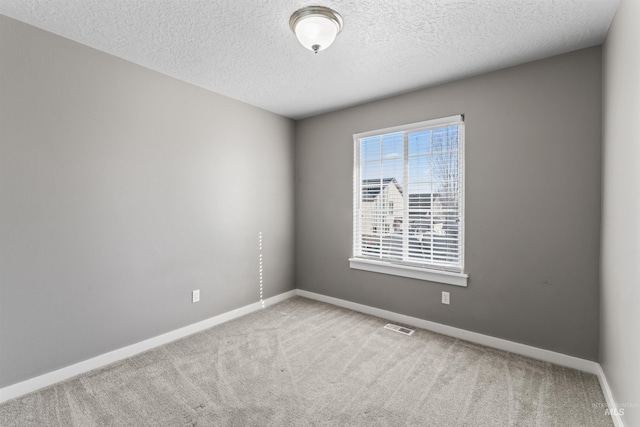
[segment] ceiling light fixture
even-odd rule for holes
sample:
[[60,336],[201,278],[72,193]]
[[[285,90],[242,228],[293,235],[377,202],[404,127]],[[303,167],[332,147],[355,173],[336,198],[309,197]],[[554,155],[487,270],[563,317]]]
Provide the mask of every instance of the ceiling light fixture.
[[338,33],[342,30],[343,24],[343,19],[338,13],[329,8],[320,6],[309,6],[298,10],[292,14],[289,23],[292,30],[296,35],[298,40],[304,47],[317,53],[329,47],[334,41]]

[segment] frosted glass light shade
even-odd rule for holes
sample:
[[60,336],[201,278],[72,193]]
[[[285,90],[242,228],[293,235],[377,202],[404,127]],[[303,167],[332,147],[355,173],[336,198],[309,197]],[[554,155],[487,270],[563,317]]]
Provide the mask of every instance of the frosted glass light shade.
[[338,13],[328,8],[319,6],[313,6],[298,10],[290,17],[290,27],[295,34],[298,40],[304,47],[317,53],[317,52],[325,49],[331,45],[342,28],[342,18]]

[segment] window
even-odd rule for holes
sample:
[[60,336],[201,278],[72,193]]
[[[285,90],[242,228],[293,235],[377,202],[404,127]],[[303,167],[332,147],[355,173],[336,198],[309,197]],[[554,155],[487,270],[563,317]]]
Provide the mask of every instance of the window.
[[455,116],[354,135],[355,152],[354,171],[354,231],[353,254],[349,264],[353,268],[466,286],[467,276],[464,272],[464,126],[463,116]]

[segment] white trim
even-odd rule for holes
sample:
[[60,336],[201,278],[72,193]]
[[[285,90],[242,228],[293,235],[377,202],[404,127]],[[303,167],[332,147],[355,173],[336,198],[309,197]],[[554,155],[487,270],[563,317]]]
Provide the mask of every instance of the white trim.
[[[618,406],[614,398],[611,390],[601,365],[598,365],[597,374],[608,408],[617,410]],[[617,411],[613,411],[610,415],[614,423],[615,427],[625,427],[621,416]]]
[[[259,301],[254,303],[207,319],[166,333],[92,358],[15,384],[0,389],[0,403],[23,395],[62,381],[86,372],[96,369],[179,339],[259,310],[263,308],[263,304]],[[264,300],[264,308],[295,296],[297,290],[292,290]]]
[[357,258],[349,258],[350,268],[354,269],[405,277],[466,287],[468,278],[467,274],[421,268],[387,262]]
[[505,351],[514,353],[551,363],[598,375],[600,366],[597,362],[587,360],[531,346],[457,328],[385,310],[302,290],[297,288],[296,295],[327,303],[396,322],[472,342]]
[[377,130],[362,132],[353,135],[354,140],[371,136],[385,135],[393,133],[404,132],[410,130],[418,130],[442,126],[448,124],[454,124],[464,122],[464,115],[455,115],[453,116],[433,119],[415,123],[408,124],[385,128]]

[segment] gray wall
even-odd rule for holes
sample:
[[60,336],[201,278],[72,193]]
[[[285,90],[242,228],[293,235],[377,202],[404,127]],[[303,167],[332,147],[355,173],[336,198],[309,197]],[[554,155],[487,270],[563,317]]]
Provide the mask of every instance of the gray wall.
[[[292,121],[178,81],[0,15],[0,386],[5,386],[140,341],[259,300],[258,233],[264,232],[265,298],[294,288],[293,245],[293,149],[294,125]],[[202,301],[191,305],[190,290],[200,288]]]
[[[598,360],[599,304],[598,300],[601,152],[601,48],[595,47],[300,121],[296,131],[296,285],[302,289],[592,360]],[[463,113],[466,118],[466,270],[470,276],[468,288],[464,288],[349,269],[352,240],[352,195],[353,133],[371,130]],[[451,306],[440,304],[440,292],[451,291]]]
[[[640,406],[640,311],[640,130],[638,123],[640,116],[640,1],[622,0],[604,46],[604,133],[602,251],[601,302],[601,363],[616,402]],[[640,407],[626,407],[622,418],[626,426],[640,426]]]

